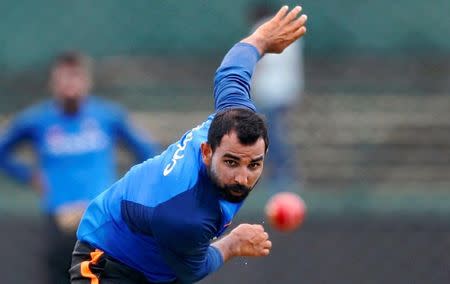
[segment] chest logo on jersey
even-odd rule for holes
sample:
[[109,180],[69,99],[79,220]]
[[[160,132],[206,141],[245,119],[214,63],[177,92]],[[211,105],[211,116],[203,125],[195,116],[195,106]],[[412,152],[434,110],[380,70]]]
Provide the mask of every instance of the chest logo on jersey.
[[97,151],[104,149],[109,144],[109,140],[106,134],[101,130],[96,121],[87,120],[83,123],[78,131],[68,131],[59,125],[54,125],[47,129],[45,135],[45,139],[48,151],[52,154],[56,155],[69,154],[79,154]]
[[188,144],[193,138],[193,132],[198,130],[204,126],[205,122],[204,123],[196,127],[189,131],[181,141],[176,145],[177,149],[174,153],[170,162],[164,169],[163,175],[166,176],[170,174],[176,165],[178,160],[182,159],[184,158],[184,154],[186,147]]

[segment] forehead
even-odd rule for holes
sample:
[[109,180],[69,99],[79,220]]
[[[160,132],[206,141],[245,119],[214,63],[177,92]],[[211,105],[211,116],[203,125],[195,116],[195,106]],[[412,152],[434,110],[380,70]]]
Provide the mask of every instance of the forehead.
[[219,155],[223,155],[228,153],[243,158],[247,158],[254,159],[265,155],[265,143],[263,138],[261,136],[253,145],[244,145],[240,143],[236,133],[234,131],[230,133],[223,136],[220,145],[217,147],[215,152],[219,154]]

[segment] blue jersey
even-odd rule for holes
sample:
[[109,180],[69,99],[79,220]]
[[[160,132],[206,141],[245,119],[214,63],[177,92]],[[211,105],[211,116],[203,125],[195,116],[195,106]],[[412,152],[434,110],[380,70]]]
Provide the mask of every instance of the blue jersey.
[[126,114],[119,106],[95,97],[87,97],[82,103],[80,110],[76,115],[69,116],[64,113],[55,100],[49,100],[33,106],[16,116],[2,133],[0,137],[0,166],[11,176],[22,182],[29,183],[35,169],[30,165],[19,160],[14,154],[14,148],[22,141],[30,141],[37,158],[37,168],[44,184],[44,193],[42,199],[42,206],[45,211],[52,214],[61,206],[73,202],[90,201],[113,183],[116,179],[116,159],[114,153],[117,140],[122,139],[133,150],[140,162],[156,155],[152,144],[129,125]]
[[[219,196],[219,191],[211,182],[201,156],[200,145],[207,140],[207,133],[214,115],[213,113],[206,121],[184,134],[180,140],[167,148],[162,154],[133,167],[126,175],[98,197],[90,204],[82,220],[77,233],[78,239],[104,251],[110,256],[143,273],[152,282],[168,282],[177,279],[183,283],[191,283],[199,280],[220,267],[223,262],[222,256],[218,250],[209,244],[211,240],[221,235],[239,209],[241,205],[224,201]],[[216,73],[214,94],[216,112],[225,108],[247,108],[255,110],[250,98],[250,80],[254,67],[260,56],[256,48],[251,45],[239,43],[229,51]]]

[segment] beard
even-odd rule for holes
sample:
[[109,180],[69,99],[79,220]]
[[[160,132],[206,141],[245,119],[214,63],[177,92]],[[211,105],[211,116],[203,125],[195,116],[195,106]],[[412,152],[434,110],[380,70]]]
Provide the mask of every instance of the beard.
[[212,182],[219,191],[221,198],[229,202],[234,203],[239,203],[245,200],[246,198],[254,187],[249,187],[239,184],[221,185],[218,177],[216,172],[209,166],[207,170],[208,175]]
[[64,112],[65,113],[69,115],[74,115],[78,113],[80,108],[80,99],[76,98],[67,98],[63,100],[62,101],[62,105]]

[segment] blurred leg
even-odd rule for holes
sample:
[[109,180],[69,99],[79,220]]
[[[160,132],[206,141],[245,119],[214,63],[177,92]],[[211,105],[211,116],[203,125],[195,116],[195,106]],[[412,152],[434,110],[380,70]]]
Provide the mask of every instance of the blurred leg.
[[69,233],[62,232],[58,227],[53,217],[49,216],[47,224],[47,255],[48,277],[50,284],[63,284],[70,283],[68,271],[70,267],[72,253],[76,240],[76,236],[75,232]]
[[296,156],[295,150],[291,145],[288,139],[288,135],[290,132],[289,125],[285,120],[288,107],[286,106],[281,106],[276,108],[270,109],[265,112],[269,128],[269,133],[270,141],[269,152],[267,158],[270,179],[275,191],[294,190],[289,188],[283,188],[296,182],[297,177],[296,160],[295,162]]

